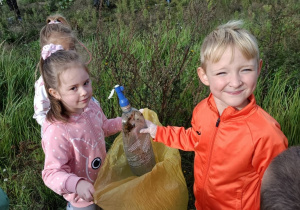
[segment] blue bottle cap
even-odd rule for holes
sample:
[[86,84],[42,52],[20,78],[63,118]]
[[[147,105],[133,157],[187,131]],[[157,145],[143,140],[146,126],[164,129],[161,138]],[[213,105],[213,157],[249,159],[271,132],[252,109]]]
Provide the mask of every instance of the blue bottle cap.
[[124,95],[123,93],[124,89],[124,87],[122,86],[117,86],[119,85],[115,86],[115,90],[118,96],[119,100],[119,104],[121,107],[125,107],[129,105],[130,104],[128,100]]

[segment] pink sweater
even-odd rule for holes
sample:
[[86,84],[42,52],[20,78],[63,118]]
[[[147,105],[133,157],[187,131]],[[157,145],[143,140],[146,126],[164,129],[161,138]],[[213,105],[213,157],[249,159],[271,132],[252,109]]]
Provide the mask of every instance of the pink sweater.
[[68,123],[64,123],[57,121],[53,123],[45,121],[43,125],[43,132],[42,145],[45,155],[45,159],[44,168],[42,172],[42,177],[46,185],[55,192],[61,195],[75,207],[84,207],[93,204],[80,199],[76,193],[76,185],[80,179],[85,179],[93,184],[97,177],[97,174],[106,157],[105,137],[121,131],[122,127],[121,116],[113,119],[107,119],[102,110],[94,101],[90,100],[88,107],[80,114],[71,116],[71,117]]

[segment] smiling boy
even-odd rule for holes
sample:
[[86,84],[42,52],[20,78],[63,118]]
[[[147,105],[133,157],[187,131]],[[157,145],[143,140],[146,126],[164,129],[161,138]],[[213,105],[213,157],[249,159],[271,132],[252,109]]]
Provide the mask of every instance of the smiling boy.
[[195,151],[194,170],[194,185],[195,205],[197,210],[204,209],[260,209],[260,190],[263,174],[272,159],[287,148],[288,142],[277,121],[257,105],[253,93],[256,87],[258,77],[262,67],[262,61],[259,57],[259,51],[255,37],[248,31],[242,28],[242,21],[231,21],[226,24],[219,26],[206,37],[201,48],[201,65],[197,70],[198,76],[203,84],[209,86],[211,94],[194,108],[192,119],[192,127],[187,129],[182,127],[166,126],[157,126],[147,120],[148,128],[140,131],[151,135],[155,141],[164,143],[168,146],[186,151]]
[[209,60],[206,63],[205,68],[201,67],[198,68],[198,75],[201,80],[203,84],[209,86],[220,115],[229,106],[235,107],[238,110],[240,110],[246,106],[249,102],[248,97],[254,92],[259,74],[261,70],[262,64],[262,60],[258,60],[257,58],[246,58],[243,54],[240,49],[234,46],[235,47],[227,47],[224,52],[222,56],[220,57],[218,62],[213,62]]

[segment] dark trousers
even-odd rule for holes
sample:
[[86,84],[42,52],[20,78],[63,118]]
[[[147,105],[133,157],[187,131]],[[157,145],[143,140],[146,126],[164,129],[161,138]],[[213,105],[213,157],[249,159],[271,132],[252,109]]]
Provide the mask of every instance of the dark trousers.
[[17,13],[18,18],[21,18],[21,14],[18,7],[17,2],[16,0],[6,0],[7,3],[11,11],[15,11],[16,15]]

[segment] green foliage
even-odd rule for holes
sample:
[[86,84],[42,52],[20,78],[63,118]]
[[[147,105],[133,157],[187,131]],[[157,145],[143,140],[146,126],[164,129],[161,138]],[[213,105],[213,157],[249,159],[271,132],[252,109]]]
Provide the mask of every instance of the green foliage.
[[[116,84],[121,84],[125,86],[126,90],[135,94],[127,94],[130,101],[136,107],[150,107],[157,112],[162,122],[167,123],[173,119],[178,119],[182,125],[188,125],[188,120],[196,101],[193,96],[198,95],[196,91],[191,93],[191,89],[195,90],[199,89],[199,83],[195,73],[197,67],[189,64],[193,62],[196,64],[199,56],[194,52],[200,48],[199,44],[192,47],[188,28],[185,28],[180,20],[182,17],[182,11],[171,8],[164,10],[165,5],[155,5],[155,8],[142,10],[128,16],[125,13],[117,14],[117,21],[108,25],[101,24],[99,37],[95,39],[98,49],[94,50],[97,58],[97,63],[105,63],[104,67],[98,64],[98,68],[94,74],[99,75],[97,83],[103,86],[105,78],[112,77],[115,81],[104,89],[108,93],[111,88]],[[188,117],[180,120],[180,116],[184,111]],[[111,33],[111,28],[118,28],[118,33]],[[186,81],[189,81],[189,88],[186,87]],[[170,22],[175,22],[175,28]]]
[[[30,130],[35,129],[32,118],[32,108],[31,104],[34,91],[33,87],[34,81],[34,71],[36,63],[29,57],[24,57],[22,51],[8,50],[2,47],[1,65],[2,69],[1,74],[1,90],[2,88],[1,96],[2,100],[0,109],[3,116],[0,120],[1,125],[4,128],[0,135],[1,142],[0,143],[2,149],[1,154],[9,153],[11,147],[21,141],[32,138]],[[30,56],[30,51],[27,50],[28,56]],[[16,62],[16,57],[19,60]]]
[[59,2],[58,0],[58,4],[60,8],[61,9],[68,9],[71,5],[73,2],[73,0],[60,0]]
[[[299,104],[300,100],[300,81],[300,74],[294,71],[293,73],[289,74],[285,73],[284,69],[279,69],[272,77],[274,78],[266,77],[261,79],[259,83],[255,93],[258,104],[274,117],[280,124],[282,129],[289,140],[289,145],[299,145],[300,128],[299,130],[298,125],[300,118],[300,108]],[[267,91],[267,94],[264,94],[264,91]],[[264,90],[267,86],[268,90]]]
[[32,118],[33,114],[33,107],[34,84],[35,78],[34,74],[39,54],[39,46],[37,42],[32,42],[31,44],[20,47],[16,50],[2,43],[0,46],[1,58],[0,62],[1,70],[0,72],[1,76],[0,85],[1,91],[0,96],[1,100],[0,109],[0,125],[1,129],[0,138],[0,172],[1,188],[6,191],[10,199],[11,209],[48,209],[47,203],[50,202],[52,207],[57,207],[62,206],[63,198],[55,198],[52,193],[43,183],[41,176],[41,171],[43,166],[44,158],[40,142],[40,129]]
[[[255,94],[257,102],[278,121],[289,140],[289,145],[298,145],[300,132],[299,121],[300,112],[299,107],[300,55],[298,50],[300,38],[299,15],[300,3],[295,0],[280,1],[262,0],[249,1],[225,0],[173,0],[169,5],[166,1],[150,0],[112,0],[109,7],[104,4],[97,8],[93,7],[92,1],[78,0],[72,2],[68,0],[55,0],[44,2],[33,0],[24,0],[19,3],[22,14],[23,22],[8,22],[6,19],[14,15],[6,6],[0,7],[0,69],[0,131],[0,186],[8,193],[12,209],[54,209],[65,208],[65,201],[45,186],[41,178],[41,172],[43,165],[43,154],[40,143],[40,128],[33,118],[34,83],[36,79],[34,72],[39,58],[39,30],[44,26],[46,17],[54,13],[60,13],[66,17],[79,38],[93,54],[93,60],[88,66],[92,74],[94,95],[99,102],[108,118],[120,116],[121,112],[116,96],[109,100],[107,98],[112,88],[117,84],[125,86],[125,93],[134,107],[139,108],[147,107],[157,112],[161,123],[189,127],[193,109],[197,103],[209,94],[209,89],[201,84],[197,76],[197,68],[200,64],[199,57],[200,48],[203,38],[215,27],[232,19],[243,19],[247,28],[257,37],[264,65]],[[189,209],[194,209],[193,184],[193,153],[181,152],[183,169],[190,195]],[[108,148],[115,136],[107,139]],[[79,52],[87,56],[85,50],[79,47]]]

